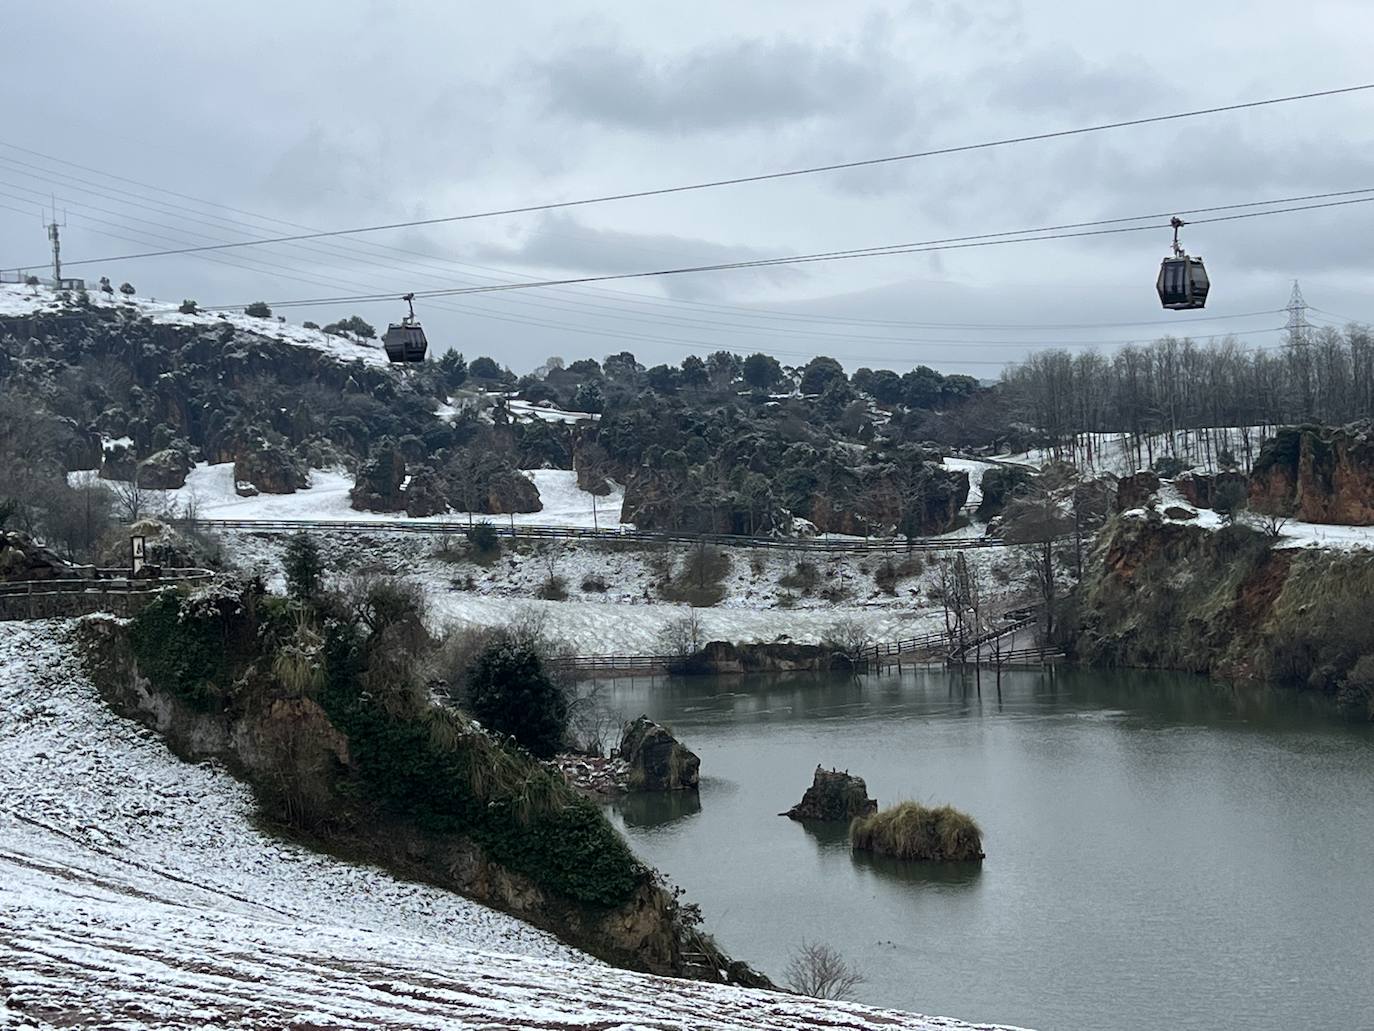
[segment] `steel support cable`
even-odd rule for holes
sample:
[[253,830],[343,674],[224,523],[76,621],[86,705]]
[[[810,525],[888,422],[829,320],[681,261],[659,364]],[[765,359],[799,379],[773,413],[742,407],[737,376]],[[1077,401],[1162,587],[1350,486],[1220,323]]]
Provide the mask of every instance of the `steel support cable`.
[[[1125,120],[1065,130],[1058,130],[894,155],[814,166],[776,172],[726,178],[682,185],[608,194],[566,201],[551,202],[455,215],[276,237],[255,241],[217,245],[217,249],[341,236],[521,214],[659,196],[868,167],[1082,135],[1111,130],[1353,93],[1374,89],[1371,83]],[[82,260],[72,265],[157,256],[153,252]],[[190,253],[193,249],[187,248],[179,253]]]
[[[1157,216],[1147,215],[1129,219],[1118,219],[1018,231],[1012,231],[948,238],[886,248],[867,248],[728,263],[720,263],[626,273],[618,273],[473,287],[464,287],[414,292],[417,298],[427,298],[504,292],[576,284],[791,265],[860,258],[965,249],[1049,240],[1083,238],[1144,231],[1157,231],[1170,228],[1167,224],[1123,225],[1070,232],[1050,232],[1049,229],[1132,221]],[[1209,224],[1288,213],[1346,206],[1374,201],[1374,195],[1344,200],[1247,212],[1190,220],[1191,225]],[[311,306],[316,304],[376,301],[393,299],[388,293],[344,297],[318,298],[277,301],[273,304],[282,307]],[[1285,199],[1270,201],[1192,209],[1194,213],[1284,203]],[[228,309],[242,308],[241,303],[216,306]],[[1347,192],[1372,193],[1374,188]]]
[[[978,324],[869,319],[811,313],[799,313],[667,298],[656,298],[624,291],[597,291],[602,294],[624,298],[630,303],[653,307],[681,307],[719,311],[756,319],[773,319],[786,322],[802,321],[926,329],[972,329],[992,331],[1034,329],[1057,330],[1159,325],[1256,317],[1275,313],[1278,309],[1232,315],[1183,317],[1169,320],[1144,320],[1133,322],[1075,323],[1052,324],[1038,323],[992,323]],[[159,187],[0,141],[0,145],[142,188],[248,216],[257,220],[315,231],[308,226],[252,212]],[[460,268],[473,268],[531,279],[537,277],[363,241],[345,241],[350,245],[414,257],[427,258]],[[0,161],[7,161],[48,174],[51,170],[0,156]],[[206,214],[195,209],[154,199],[157,204],[198,214]],[[362,257],[358,252],[336,246],[334,252],[343,257]],[[257,230],[261,228],[234,220],[222,219],[227,225]],[[583,291],[563,290],[557,292],[580,298],[587,296]],[[602,307],[579,300],[566,302],[592,309]],[[133,197],[141,196],[127,191],[114,191]],[[474,279],[494,278],[468,273]],[[440,266],[428,265],[422,267],[436,269]],[[430,273],[425,278],[439,278]],[[72,177],[77,182],[90,182]]]

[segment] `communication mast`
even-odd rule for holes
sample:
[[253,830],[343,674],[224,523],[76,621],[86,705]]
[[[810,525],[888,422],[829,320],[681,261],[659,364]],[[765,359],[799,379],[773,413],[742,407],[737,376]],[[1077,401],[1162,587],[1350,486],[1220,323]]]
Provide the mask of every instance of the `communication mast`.
[[1290,299],[1286,307],[1288,318],[1286,328],[1289,346],[1301,346],[1307,343],[1310,327],[1306,316],[1307,306],[1299,285],[1298,280],[1294,279]]
[[52,205],[52,220],[46,224],[47,234],[51,244],[52,254],[53,282],[54,288],[60,288],[62,279],[60,252],[60,230],[65,224],[65,211],[62,223],[57,222],[55,196]]

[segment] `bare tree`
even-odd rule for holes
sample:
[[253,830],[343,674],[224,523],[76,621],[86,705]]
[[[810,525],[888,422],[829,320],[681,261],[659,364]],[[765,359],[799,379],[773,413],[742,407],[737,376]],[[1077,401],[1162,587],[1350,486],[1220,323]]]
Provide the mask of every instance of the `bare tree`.
[[874,639],[863,623],[857,619],[847,618],[838,621],[827,628],[823,636],[823,643],[828,647],[843,654],[855,668],[862,663],[874,646]]
[[154,499],[154,493],[140,486],[135,478],[125,481],[110,481],[115,501],[115,512],[124,522],[133,523],[149,515]]
[[668,622],[659,633],[658,640],[667,655],[682,657],[694,654],[705,644],[705,632],[699,614],[692,609],[688,614]]
[[865,976],[843,958],[837,950],[827,944],[804,941],[789,961],[784,973],[785,982],[796,993],[829,1000],[852,998],[854,990],[866,980]]

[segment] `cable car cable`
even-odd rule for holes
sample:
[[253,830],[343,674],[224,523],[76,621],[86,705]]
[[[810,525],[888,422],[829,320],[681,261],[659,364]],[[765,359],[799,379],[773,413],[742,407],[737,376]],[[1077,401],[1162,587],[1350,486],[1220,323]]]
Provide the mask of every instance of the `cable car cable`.
[[574,200],[544,203],[456,215],[381,224],[216,245],[212,248],[188,248],[177,251],[151,252],[72,261],[70,265],[126,260],[211,249],[222,249],[332,237],[466,221],[659,196],[853,169],[1082,135],[1116,129],[1171,121],[1353,93],[1374,89],[1371,83],[1120,121],[887,156],[673,186],[608,194]]
[[[1070,232],[1050,232],[1055,228],[1067,228],[1131,221],[1136,219],[1114,219],[1049,228],[1002,232],[941,239],[904,245],[825,252],[776,258],[691,266],[626,273],[621,273],[414,292],[417,299],[514,291],[555,286],[616,281],[717,271],[728,271],[861,258],[953,250],[1166,229],[1171,226],[1154,224],[1093,229]],[[1374,195],[1354,199],[1230,214],[1190,221],[1193,226],[1372,202]],[[390,293],[352,296],[275,301],[275,306],[290,307],[340,303],[355,303],[395,299]],[[1283,203],[1285,199],[1190,210],[1200,212]],[[243,304],[217,305],[224,309],[243,308]],[[1368,188],[1344,193],[1374,193]],[[1137,219],[1157,216],[1141,215]]]

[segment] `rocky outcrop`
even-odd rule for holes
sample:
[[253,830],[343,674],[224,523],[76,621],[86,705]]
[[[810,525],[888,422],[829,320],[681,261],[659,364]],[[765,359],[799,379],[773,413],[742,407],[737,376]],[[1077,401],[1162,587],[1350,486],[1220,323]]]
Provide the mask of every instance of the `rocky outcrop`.
[[826,770],[818,764],[815,771],[812,786],[806,790],[800,802],[783,815],[795,820],[848,821],[877,811],[877,801],[867,795],[866,784],[861,777],[850,775],[848,771]]
[[683,658],[672,665],[672,672],[696,674],[728,674],[847,670],[853,669],[855,663],[841,651],[827,646],[785,642],[735,643],[723,641],[711,641],[695,654]]
[[[140,666],[129,623],[97,617],[83,622],[79,629],[91,678],[112,710],[156,730],[179,756],[189,761],[216,760],[259,788],[259,802],[285,812],[327,813],[330,817],[314,826],[310,838],[321,848],[381,866],[400,876],[452,890],[554,932],[570,944],[619,966],[673,976],[773,988],[767,978],[732,960],[684,924],[684,910],[673,894],[647,873],[624,901],[611,905],[583,903],[555,892],[528,875],[495,860],[489,847],[455,829],[425,827],[407,815],[362,803],[354,744],[321,704],[311,697],[285,696],[258,679],[254,689],[235,693],[231,704],[196,705],[183,691],[158,686]],[[228,594],[218,600],[231,608],[238,602]],[[254,633],[239,643],[251,650]],[[251,667],[243,677],[259,676]]]
[[1374,430],[1370,424],[1341,428],[1305,426],[1281,429],[1263,445],[1252,467],[1248,500],[1252,509],[1295,517],[1304,521],[1350,525],[1374,525]]
[[35,542],[29,535],[16,531],[0,531],[0,582],[10,581],[45,580],[74,576],[75,572],[56,554]]
[[630,790],[651,791],[696,790],[699,779],[699,757],[678,742],[668,729],[642,715],[624,726],[620,744],[614,755],[628,765],[627,785]]
[[184,485],[188,474],[195,466],[191,458],[185,451],[169,448],[155,453],[138,464],[135,477],[138,487],[163,490],[178,489]]
[[98,476],[103,479],[128,482],[133,480],[137,472],[138,463],[133,445],[122,442],[106,442],[102,450],[101,461]]
[[445,496],[446,483],[433,467],[425,465],[418,468],[410,475],[404,486],[403,494],[406,514],[414,518],[420,518],[449,512],[449,506]]
[[980,519],[986,521],[1001,513],[1008,499],[1034,479],[1034,470],[1028,468],[1012,466],[994,466],[984,470],[980,483],[981,497],[976,513]]
[[259,493],[280,494],[290,494],[309,486],[308,472],[304,464],[285,447],[260,440],[236,457],[233,473],[236,484],[251,484]]
[[367,511],[392,512],[404,510],[406,500],[402,490],[406,475],[406,463],[395,441],[384,441],[377,446],[366,461],[362,463],[356,475],[354,487],[349,492],[351,508]]
[[1229,494],[1237,494],[1242,497],[1247,485],[1247,477],[1237,470],[1222,470],[1215,473],[1208,473],[1191,470],[1180,474],[1173,481],[1180,494],[1193,506],[1203,508],[1214,508],[1219,497]]
[[1132,475],[1123,477],[1117,482],[1116,511],[1121,512],[1144,507],[1159,489],[1161,481],[1157,474],[1148,470],[1141,470]]

